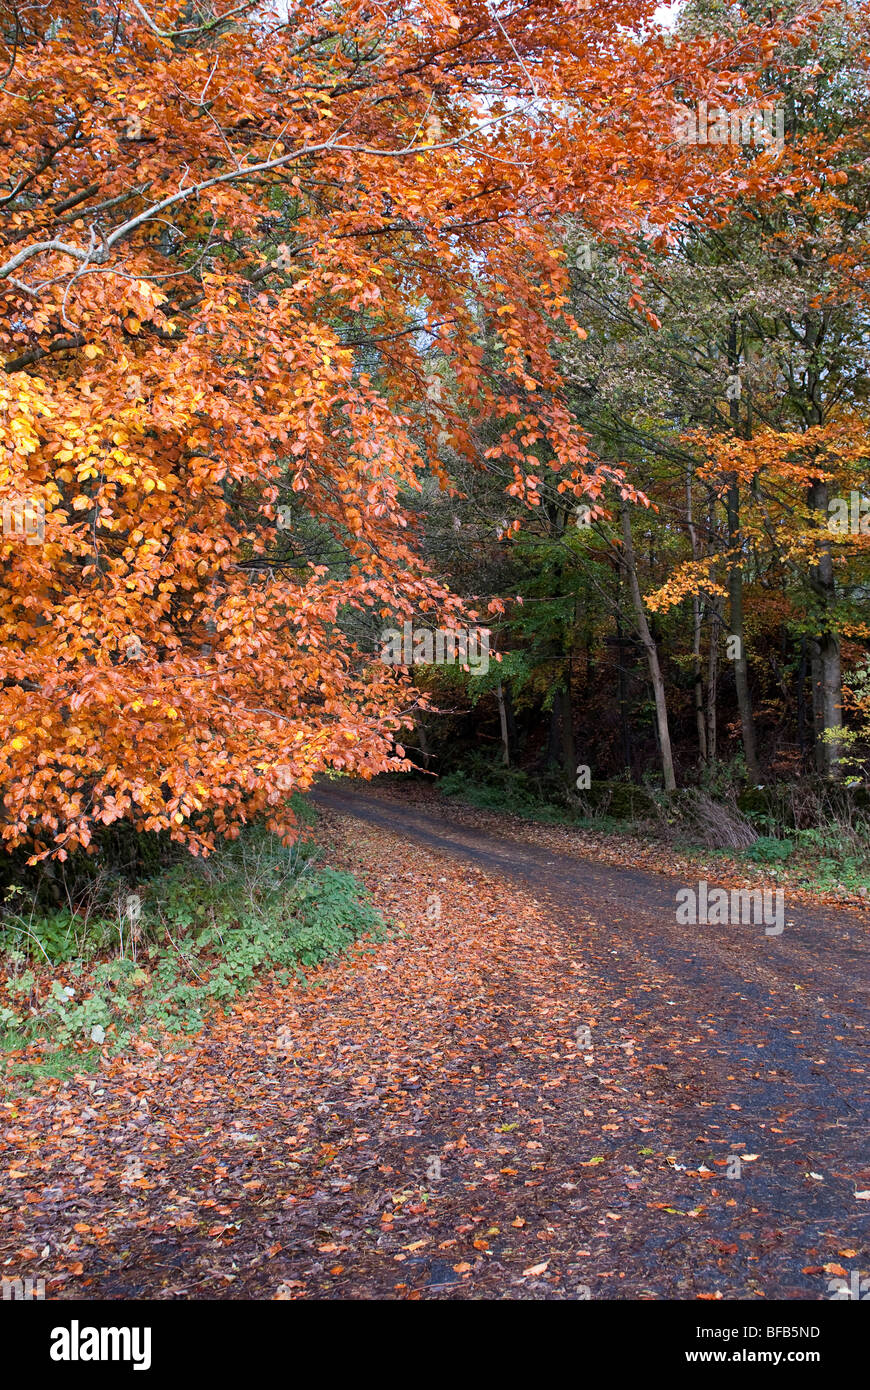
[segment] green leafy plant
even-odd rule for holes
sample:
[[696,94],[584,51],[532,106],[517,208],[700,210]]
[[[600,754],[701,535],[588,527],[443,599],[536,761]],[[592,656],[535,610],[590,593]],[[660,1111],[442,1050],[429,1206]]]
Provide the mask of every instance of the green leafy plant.
[[768,864],[787,861],[791,856],[794,850],[793,840],[779,839],[769,835],[762,835],[750,846],[744,851],[745,857],[756,863]]
[[118,1050],[143,1026],[153,1033],[196,1033],[214,1009],[250,987],[263,975],[275,972],[286,981],[343,953],[363,934],[377,939],[385,930],[383,920],[351,873],[315,865],[311,843],[289,847],[259,829],[252,829],[208,860],[187,859],[141,887],[141,918],[118,931],[118,916],[91,917],[84,933],[69,912],[40,916],[34,908],[6,920],[0,942],[10,967],[6,983],[7,1002],[0,999],[0,1025],[8,1051],[40,1037],[63,1049],[94,1045]]

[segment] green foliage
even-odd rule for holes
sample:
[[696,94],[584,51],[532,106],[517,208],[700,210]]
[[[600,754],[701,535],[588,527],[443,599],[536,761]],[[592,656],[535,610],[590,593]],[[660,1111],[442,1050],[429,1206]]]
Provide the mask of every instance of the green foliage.
[[592,781],[590,788],[580,793],[581,801],[590,808],[593,815],[598,816],[605,815],[617,821],[646,819],[654,810],[655,794],[646,787],[620,780],[604,781]]
[[484,809],[511,814],[539,822],[616,828],[621,822],[644,818],[654,810],[652,793],[642,786],[622,781],[593,781],[589,789],[579,792],[567,788],[557,774],[533,774],[521,769],[504,767],[480,755],[467,759],[464,767],[445,774],[438,781],[439,790],[445,795]]
[[[790,830],[788,838],[781,838],[775,833],[763,834],[745,853],[745,857],[756,863],[772,866],[788,862],[790,875],[803,885],[816,890],[868,894],[870,890],[870,838],[865,821],[859,819],[854,823],[842,817],[832,819],[826,824]],[[772,814],[759,812],[752,815],[753,822],[772,832],[783,829],[781,822]]]
[[547,796],[554,793],[544,779],[534,779],[526,772],[489,763],[485,758],[469,759],[468,766],[448,773],[439,779],[438,787],[443,794],[481,808],[549,822],[564,822],[574,819],[566,805],[555,804]]
[[791,840],[783,840],[767,835],[762,835],[748,848],[744,852],[745,857],[756,863],[763,863],[767,864],[781,862],[790,858],[795,847]]
[[800,830],[795,833],[797,852],[807,863],[806,880],[810,886],[824,890],[834,890],[844,888],[849,891],[870,895],[870,837],[860,827],[857,833],[852,827],[836,823]]
[[25,916],[10,909],[18,896],[14,889],[9,889],[6,898],[6,914],[0,921],[0,952],[21,948],[37,957],[41,956],[51,963],[63,963],[80,953],[75,931],[75,918],[68,908],[41,916]]
[[141,917],[133,924],[117,914],[90,917],[84,927],[69,911],[44,916],[20,910],[5,916],[0,934],[0,948],[7,966],[6,999],[0,998],[0,1040],[7,1051],[40,1037],[63,1049],[92,1043],[110,1049],[123,1048],[143,1026],[153,1033],[196,1033],[213,1009],[250,988],[260,976],[272,973],[282,982],[343,953],[364,933],[378,938],[385,926],[352,874],[313,864],[311,844],[288,847],[259,829],[251,829],[207,860],[187,859],[140,887]]

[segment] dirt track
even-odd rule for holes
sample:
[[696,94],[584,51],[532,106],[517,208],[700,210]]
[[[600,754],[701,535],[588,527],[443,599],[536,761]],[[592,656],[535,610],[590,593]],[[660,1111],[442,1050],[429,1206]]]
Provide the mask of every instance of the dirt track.
[[398,930],[385,943],[361,945],[301,988],[266,981],[180,1052],[115,1058],[98,1077],[46,1084],[9,1107],[1,1142],[0,1260],[12,1275],[47,1278],[49,1298],[830,1299],[839,1279],[860,1288],[870,1272],[867,1140],[867,916],[787,905],[782,936],[766,936],[760,927],[677,926],[674,878],[607,865],[539,842],[515,823],[404,803],[371,790],[328,789],[316,794],[334,857],[363,878]]
[[[640,1146],[675,1156],[663,1200],[683,1210],[705,1201],[704,1184],[681,1173],[696,1171],[703,1157],[757,1153],[758,1159],[741,1165],[741,1178],[718,1183],[723,1199],[675,1232],[653,1217],[646,1182],[642,1213],[630,1183],[607,1199],[632,1229],[622,1255],[629,1290],[677,1296],[712,1276],[710,1253],[736,1245],[729,1278],[716,1284],[728,1296],[826,1297],[829,1272],[809,1276],[801,1270],[832,1262],[867,1273],[869,1203],[854,1196],[870,1187],[868,1140],[868,997],[870,970],[866,915],[786,904],[786,926],[780,937],[753,926],[677,926],[675,918],[676,881],[648,873],[618,869],[456,824],[449,809],[423,810],[357,790],[320,791],[319,803],[456,858],[458,875],[464,861],[505,877],[549,904],[567,947],[594,962],[599,997],[615,1014],[593,1030],[595,1069],[605,1073],[600,1085],[645,1095],[647,1114],[638,1117],[632,1134],[609,1150],[630,1165]],[[514,1000],[517,1028],[535,999]],[[570,1149],[570,1122],[560,1142]],[[622,1242],[610,1237],[611,1257]]]

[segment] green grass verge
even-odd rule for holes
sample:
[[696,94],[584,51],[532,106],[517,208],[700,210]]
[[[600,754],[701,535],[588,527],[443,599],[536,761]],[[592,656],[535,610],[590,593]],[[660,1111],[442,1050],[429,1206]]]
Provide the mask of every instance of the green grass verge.
[[268,974],[280,984],[307,979],[306,972],[344,953],[363,935],[381,939],[387,928],[365,891],[350,873],[317,864],[312,843],[288,848],[262,830],[253,827],[209,857],[175,864],[135,887],[115,884],[109,900],[47,913],[30,907],[21,893],[9,893],[0,920],[0,956],[5,982],[0,989],[0,1056],[7,1079],[21,1084],[30,1079],[92,1069],[105,1054],[122,1050],[143,1033],[155,1040],[197,1034],[213,1010],[243,993]]

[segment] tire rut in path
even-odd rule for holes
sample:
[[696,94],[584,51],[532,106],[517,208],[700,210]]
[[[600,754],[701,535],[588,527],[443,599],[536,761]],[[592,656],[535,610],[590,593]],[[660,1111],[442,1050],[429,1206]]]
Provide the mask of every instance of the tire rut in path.
[[[12,1129],[0,1137],[0,1165],[11,1159],[0,1255],[54,1278],[50,1298],[296,1298],[828,1298],[832,1272],[868,1274],[866,1156],[866,950],[863,921],[853,914],[789,908],[782,937],[766,938],[757,928],[678,928],[674,909],[676,881],[528,842],[506,821],[504,836],[361,792],[330,789],[317,795],[339,862],[364,876],[382,910],[407,929],[378,944],[362,943],[315,975],[308,988],[264,982],[179,1052],[117,1057],[102,1072],[22,1099]],[[427,897],[439,893],[444,921],[428,919]],[[742,1158],[741,1177],[726,1178],[729,1155]]]
[[[789,905],[783,936],[767,937],[759,927],[681,926],[675,922],[675,881],[660,875],[613,867],[467,827],[366,793],[318,791],[319,804],[516,882],[548,906],[569,948],[595,969],[600,1013],[591,1030],[590,1072],[600,1085],[640,1111],[629,1136],[613,1143],[605,1159],[610,1166],[634,1167],[639,1149],[651,1148],[673,1160],[663,1182],[627,1183],[628,1203],[607,1192],[613,1223],[606,1247],[623,1280],[598,1296],[692,1296],[692,1290],[722,1289],[725,1297],[827,1297],[827,1262],[868,1272],[867,1209],[855,1194],[870,1187],[867,1152],[867,952],[864,923],[857,914]],[[573,1168],[586,1136],[577,1136],[574,1111],[547,1123],[553,1167]],[[529,988],[501,1000],[510,1031],[520,1032],[534,1009],[552,1007],[552,1000]],[[576,1200],[562,1196],[556,1190],[556,1218],[570,1221]],[[587,1231],[608,1218],[593,1201],[580,1225]],[[680,1270],[663,1269],[663,1251],[673,1244],[681,1249]],[[675,1213],[699,1210],[672,1240]],[[663,1232],[656,1199],[674,1208]],[[738,1168],[740,1179],[722,1181],[722,1172]],[[752,1163],[733,1159],[755,1153]]]

